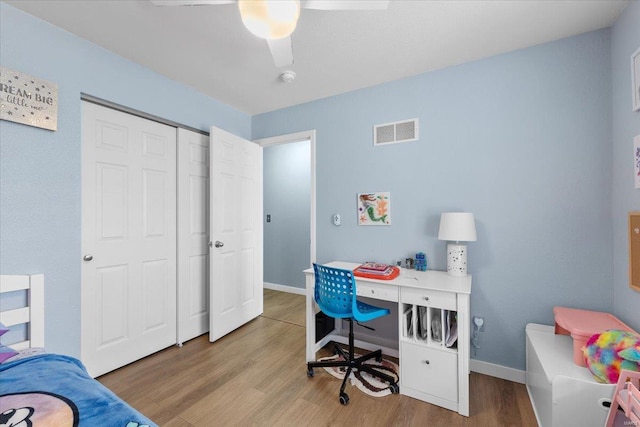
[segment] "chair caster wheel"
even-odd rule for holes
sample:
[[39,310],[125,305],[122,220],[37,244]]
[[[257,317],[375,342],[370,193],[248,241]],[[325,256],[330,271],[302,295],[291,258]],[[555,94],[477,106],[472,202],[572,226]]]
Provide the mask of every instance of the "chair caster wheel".
[[314,377],[314,372],[313,368],[308,368],[307,372],[307,376],[310,377]]
[[340,402],[343,406],[347,405],[349,402],[349,397],[345,392],[341,393],[339,398]]
[[390,385],[390,390],[392,394],[398,394],[399,392],[399,386],[395,383],[394,383]]

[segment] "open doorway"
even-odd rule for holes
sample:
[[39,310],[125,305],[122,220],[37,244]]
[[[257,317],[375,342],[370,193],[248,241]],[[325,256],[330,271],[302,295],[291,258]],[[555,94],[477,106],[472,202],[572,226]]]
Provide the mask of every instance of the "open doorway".
[[264,288],[300,294],[305,294],[305,278],[302,271],[310,267],[316,258],[315,225],[315,131],[307,131],[293,134],[278,136],[254,141],[263,147],[264,201],[263,221],[264,229]]

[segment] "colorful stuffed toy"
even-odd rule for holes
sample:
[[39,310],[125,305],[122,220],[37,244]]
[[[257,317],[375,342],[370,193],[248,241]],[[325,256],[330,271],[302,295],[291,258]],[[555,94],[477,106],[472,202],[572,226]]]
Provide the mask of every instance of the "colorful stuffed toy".
[[593,375],[597,382],[613,384],[617,383],[621,369],[626,369],[632,371],[640,371],[640,335],[627,331],[612,329],[592,336],[588,341],[583,349],[586,365]]

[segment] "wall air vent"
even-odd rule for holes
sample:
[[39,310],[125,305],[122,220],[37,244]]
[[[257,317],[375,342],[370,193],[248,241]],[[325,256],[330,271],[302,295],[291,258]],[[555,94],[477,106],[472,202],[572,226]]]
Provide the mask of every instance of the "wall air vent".
[[374,146],[378,146],[395,143],[414,141],[418,139],[418,118],[414,119],[384,124],[374,126]]

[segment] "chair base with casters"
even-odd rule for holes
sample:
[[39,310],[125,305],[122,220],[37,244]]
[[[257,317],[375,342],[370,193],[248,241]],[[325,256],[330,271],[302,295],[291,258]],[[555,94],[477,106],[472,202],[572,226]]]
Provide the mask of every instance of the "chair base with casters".
[[307,376],[314,377],[314,368],[346,367],[346,371],[340,389],[339,400],[342,405],[348,405],[349,397],[345,391],[346,384],[352,372],[357,371],[366,372],[389,384],[390,391],[394,394],[399,393],[399,387],[395,378],[375,369],[363,362],[373,359],[379,362],[382,360],[382,351],[378,350],[355,358],[353,325],[353,321],[366,321],[389,314],[389,310],[377,307],[356,300],[356,285],[352,272],[344,270],[314,264],[315,280],[315,299],[322,311],[330,317],[341,318],[349,322],[349,342],[348,353],[337,344],[335,346],[335,354],[341,356],[343,360],[334,360],[307,362]]
[[399,393],[399,387],[394,377],[379,371],[363,363],[374,358],[379,363],[382,359],[382,350],[377,350],[355,358],[354,350],[353,323],[352,319],[348,319],[350,328],[348,354],[340,345],[335,344],[334,353],[341,356],[343,360],[332,360],[312,362],[308,362],[307,367],[307,374],[310,378],[314,376],[314,368],[347,367],[340,389],[339,400],[342,405],[347,405],[349,401],[349,395],[344,391],[348,380],[351,374],[354,370],[368,373],[390,384],[390,391],[394,394]]

